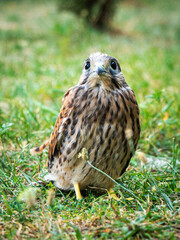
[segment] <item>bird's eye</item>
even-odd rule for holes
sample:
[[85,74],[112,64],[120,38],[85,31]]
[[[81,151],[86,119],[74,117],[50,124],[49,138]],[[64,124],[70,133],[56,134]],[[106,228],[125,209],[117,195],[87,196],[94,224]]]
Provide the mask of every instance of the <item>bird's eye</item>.
[[87,71],[90,67],[90,61],[87,61],[85,64],[85,68]]
[[115,60],[112,60],[110,64],[110,65],[114,71],[115,69],[116,71],[117,65],[117,64]]

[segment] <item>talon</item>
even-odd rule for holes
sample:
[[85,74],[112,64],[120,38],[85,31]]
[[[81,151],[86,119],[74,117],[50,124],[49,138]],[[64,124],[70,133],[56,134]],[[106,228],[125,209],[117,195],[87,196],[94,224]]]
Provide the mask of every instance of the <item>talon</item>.
[[74,188],[76,195],[76,199],[79,200],[77,199],[82,199],[82,196],[80,190],[79,185],[76,181],[76,183],[74,183]]
[[110,190],[106,190],[110,198],[113,198],[115,200],[120,201],[120,198],[116,196],[116,194],[114,192],[113,188],[108,189]]

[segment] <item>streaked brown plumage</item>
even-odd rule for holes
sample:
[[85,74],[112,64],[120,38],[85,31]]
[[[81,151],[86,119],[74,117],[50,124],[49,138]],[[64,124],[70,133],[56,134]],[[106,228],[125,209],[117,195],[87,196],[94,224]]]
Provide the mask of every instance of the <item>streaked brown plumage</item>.
[[[108,174],[114,179],[116,179],[123,174],[127,167],[139,140],[140,133],[139,110],[134,93],[126,83],[117,60],[105,54],[97,53],[91,55],[85,62],[79,84],[68,90],[64,97],[63,105],[57,120],[53,131],[50,137],[41,147],[33,149],[33,152],[39,152],[49,145],[48,164],[49,173],[47,178],[54,181],[57,187],[67,190],[73,189],[74,183],[78,183],[81,189],[90,186],[99,187],[108,189],[113,186],[113,182],[104,175],[91,167],[88,163],[78,156],[83,148],[87,148],[89,161],[96,167]],[[129,143],[129,140],[132,140],[133,150]]]

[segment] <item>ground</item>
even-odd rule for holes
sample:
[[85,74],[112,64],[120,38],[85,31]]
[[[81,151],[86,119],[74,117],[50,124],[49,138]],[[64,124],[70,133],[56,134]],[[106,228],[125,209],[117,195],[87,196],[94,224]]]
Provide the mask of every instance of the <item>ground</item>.
[[[179,118],[180,106],[179,81],[180,77],[179,61],[180,43],[179,13],[180,9],[179,1],[159,0],[161,1],[121,1],[111,22],[113,31],[103,32],[93,29],[81,17],[65,12],[59,11],[55,1],[0,1],[0,80],[1,84],[0,97],[0,229],[1,239],[180,239],[179,190],[179,150],[178,146],[180,138],[179,134],[180,124]],[[111,200],[106,192],[99,194],[95,191],[90,190],[83,193],[84,199],[76,201],[74,192],[62,192],[50,184],[46,186],[33,186],[33,182],[41,181],[47,172],[47,150],[37,156],[32,156],[29,151],[32,147],[37,146],[49,137],[62,104],[62,97],[67,90],[78,82],[81,72],[83,62],[91,53],[97,51],[105,52],[118,59],[127,82],[135,92],[140,107],[142,132],[136,155],[134,156],[128,169],[115,186],[115,190],[121,201]]]

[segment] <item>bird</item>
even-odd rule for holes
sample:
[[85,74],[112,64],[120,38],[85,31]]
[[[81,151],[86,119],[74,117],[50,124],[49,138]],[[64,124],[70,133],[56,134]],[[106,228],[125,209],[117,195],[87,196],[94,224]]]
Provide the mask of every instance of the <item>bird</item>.
[[[41,146],[31,149],[32,154],[41,152],[49,145],[48,158],[48,173],[45,180],[52,181],[59,189],[66,190],[74,190],[76,195],[76,199],[82,199],[81,190],[91,187],[107,189],[109,192],[113,192],[114,180],[118,179],[125,171],[137,147],[140,136],[141,127],[140,126],[139,108],[134,91],[130,88],[126,82],[119,63],[117,59],[100,52],[93,53],[85,60],[79,82],[65,93],[61,110],[55,124],[54,129],[48,140],[44,142]],[[87,162],[80,154],[84,148],[86,149],[88,160]]]

